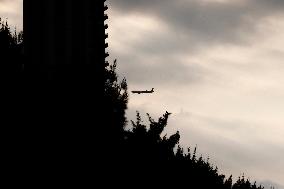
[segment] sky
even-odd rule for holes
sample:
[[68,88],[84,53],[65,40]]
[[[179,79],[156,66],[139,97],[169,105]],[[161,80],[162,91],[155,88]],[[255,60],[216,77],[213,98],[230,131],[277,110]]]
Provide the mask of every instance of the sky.
[[0,0],[0,17],[5,20],[7,19],[10,25],[14,27],[11,29],[14,29],[16,27],[17,30],[22,30],[23,26],[23,20],[22,22],[23,12],[23,5],[22,1],[24,0]]
[[[220,172],[228,176],[232,174],[236,178],[244,173],[252,181],[256,180],[260,183],[268,186],[272,184],[279,189],[284,189],[284,55],[284,0],[279,0],[134,0],[108,0],[109,48],[110,56],[109,61],[118,59],[118,70],[121,78],[126,77],[130,90],[143,90],[155,88],[155,93],[148,95],[135,95],[130,93],[130,97],[127,114],[129,120],[134,119],[137,109],[143,115],[146,123],[146,112],[157,118],[167,111],[172,113],[166,132],[170,134],[179,130],[181,135],[181,146],[186,147],[197,147],[200,154],[204,157],[210,157],[210,161],[219,168]],[[22,29],[22,0],[0,0],[0,17],[9,17],[9,22]]]

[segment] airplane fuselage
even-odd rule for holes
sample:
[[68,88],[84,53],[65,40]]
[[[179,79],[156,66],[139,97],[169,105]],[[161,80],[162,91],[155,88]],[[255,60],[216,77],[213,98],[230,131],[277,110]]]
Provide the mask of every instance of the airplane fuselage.
[[145,94],[154,93],[154,88],[151,89],[153,90],[147,91],[149,90],[139,91],[132,91],[132,93],[137,94]]

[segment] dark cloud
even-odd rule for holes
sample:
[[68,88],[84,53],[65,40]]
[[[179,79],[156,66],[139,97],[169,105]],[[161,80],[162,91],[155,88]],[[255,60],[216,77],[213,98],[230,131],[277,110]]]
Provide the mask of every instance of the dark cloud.
[[[283,11],[284,7],[284,2],[279,0],[264,0],[236,1],[224,3],[198,1],[196,0],[178,0],[174,1],[166,0],[140,0],[136,1],[128,0],[110,0],[110,3],[113,8],[123,14],[134,13],[140,13],[157,17],[162,21],[170,25],[172,29],[176,31],[176,32],[185,33],[193,39],[192,45],[197,45],[200,43],[204,45],[220,43],[237,43],[241,44],[247,42],[247,37],[253,35],[255,30],[255,25],[267,16]],[[176,41],[177,43],[181,43],[180,41]]]
[[[143,83],[154,82],[162,84],[166,81],[165,77],[171,77],[174,82],[179,84],[192,83],[202,80],[209,71],[195,64],[187,63],[187,67],[172,58],[169,59],[167,55],[174,57],[182,57],[186,54],[193,55],[197,52],[202,52],[202,50],[210,48],[215,45],[246,45],[250,43],[250,39],[254,38],[257,28],[256,26],[267,17],[281,12],[284,8],[284,1],[278,0],[264,0],[230,1],[223,3],[213,2],[198,0],[135,0],[109,0],[110,8],[120,15],[136,14],[149,16],[156,20],[163,25],[167,26],[168,31],[151,31],[144,36],[141,34],[141,40],[132,42],[128,40],[128,48],[133,50],[124,56],[114,51],[117,49],[111,49],[111,54],[118,57],[122,64],[126,64],[124,65],[121,73],[126,73],[127,78],[132,82],[138,84]],[[161,60],[155,64],[146,64],[151,56],[161,57]],[[125,30],[126,25],[122,26],[121,30]]]

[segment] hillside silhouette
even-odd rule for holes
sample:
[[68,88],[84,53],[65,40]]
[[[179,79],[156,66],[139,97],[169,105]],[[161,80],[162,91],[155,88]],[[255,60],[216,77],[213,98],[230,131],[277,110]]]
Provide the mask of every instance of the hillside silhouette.
[[[171,114],[167,111],[157,121],[147,114],[149,125],[145,125],[138,111],[136,120],[130,121],[131,129],[125,129],[128,122],[125,114],[129,97],[126,78],[120,82],[116,71],[117,61],[106,65],[102,73],[97,74],[101,77],[97,82],[92,75],[97,73],[88,66],[73,63],[69,66],[56,66],[52,68],[54,74],[52,79],[37,69],[27,71],[24,66],[29,64],[30,58],[24,55],[24,37],[23,32],[12,31],[7,22],[1,19],[0,34],[1,83],[5,85],[2,90],[7,94],[2,98],[4,115],[6,122],[7,134],[6,138],[10,154],[9,158],[19,166],[24,166],[26,170],[31,169],[44,176],[48,175],[49,181],[62,179],[71,175],[82,175],[96,183],[104,184],[102,188],[106,188],[112,184],[125,188],[154,187],[161,188],[166,187],[204,189],[264,189],[241,175],[235,183],[231,176],[227,177],[219,172],[217,167],[212,166],[209,158],[197,157],[197,148],[189,148],[185,149],[179,145],[180,135],[178,131],[172,135],[162,135],[168,123]],[[96,87],[102,85],[103,89]]]

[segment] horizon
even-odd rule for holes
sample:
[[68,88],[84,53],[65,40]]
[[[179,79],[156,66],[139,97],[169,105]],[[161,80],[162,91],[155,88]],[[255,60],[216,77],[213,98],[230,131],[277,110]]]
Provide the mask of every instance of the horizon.
[[[136,110],[140,111],[145,120],[145,113],[150,113],[155,119],[167,111],[173,113],[170,118],[167,133],[171,134],[179,129],[181,136],[181,143],[183,147],[198,145],[198,152],[205,157],[209,156],[212,163],[218,167],[220,172],[229,177],[232,173],[235,179],[244,173],[249,178],[263,184],[274,185],[279,189],[283,189],[284,183],[284,164],[283,160],[284,152],[284,121],[281,114],[284,110],[284,87],[280,84],[284,83],[284,66],[282,62],[284,58],[284,45],[280,43],[284,38],[284,12],[284,4],[279,0],[272,1],[264,0],[235,1],[219,0],[180,0],[173,2],[168,0],[142,1],[133,2],[126,0],[107,0],[109,19],[108,24],[110,61],[118,58],[118,68],[121,78],[125,76],[129,85],[130,97],[127,114],[128,120],[135,119]],[[22,29],[22,0],[0,0],[0,17],[7,18],[10,24]],[[155,87],[155,93],[143,96],[130,93],[131,89],[150,89]]]

